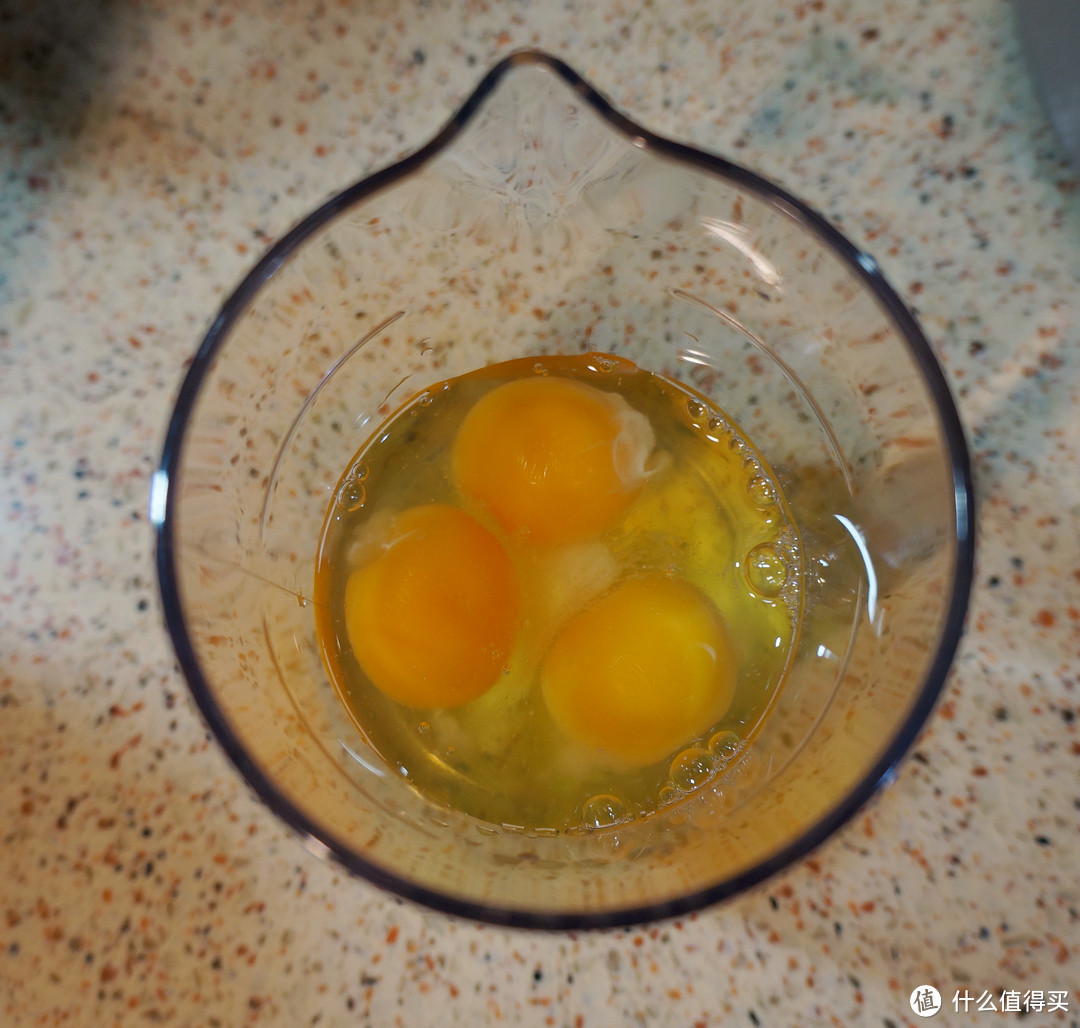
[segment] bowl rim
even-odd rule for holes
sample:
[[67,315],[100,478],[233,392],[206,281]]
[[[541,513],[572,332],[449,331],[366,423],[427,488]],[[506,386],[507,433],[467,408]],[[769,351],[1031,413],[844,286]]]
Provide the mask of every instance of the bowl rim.
[[[975,514],[972,468],[963,428],[949,387],[932,348],[911,312],[885,279],[875,260],[853,244],[815,210],[766,178],[720,156],[657,135],[629,119],[564,61],[540,50],[526,49],[510,53],[493,67],[442,129],[422,148],[345,188],[300,221],[274,244],[226,299],[200,344],[178,392],[150,489],[150,520],[155,530],[155,559],[164,618],[180,667],[203,719],[257,797],[319,857],[330,857],[350,872],[391,893],[449,915],[500,926],[559,931],[624,927],[688,914],[742,893],[811,853],[851,819],[884,786],[895,780],[897,768],[940,697],[963,631],[974,574]],[[202,671],[186,623],[176,574],[175,491],[168,487],[179,474],[187,424],[213,359],[233,326],[258,291],[307,237],[345,210],[416,171],[455,141],[503,79],[521,67],[542,67],[557,76],[614,131],[632,140],[636,146],[733,182],[775,206],[815,235],[862,280],[900,332],[934,402],[951,469],[955,503],[955,554],[950,597],[937,649],[914,704],[877,761],[850,792],[797,838],[754,867],[699,890],[666,900],[597,911],[550,910],[498,906],[452,896],[416,883],[360,855],[280,793],[264,770],[250,757],[226,717]]]

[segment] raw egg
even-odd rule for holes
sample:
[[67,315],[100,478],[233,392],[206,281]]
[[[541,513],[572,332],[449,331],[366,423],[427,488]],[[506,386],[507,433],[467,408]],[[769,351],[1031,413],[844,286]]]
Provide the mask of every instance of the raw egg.
[[552,719],[575,741],[603,752],[628,766],[644,766],[660,759],[711,726],[727,710],[735,692],[736,666],[726,625],[713,604],[698,588],[683,580],[656,575],[626,580],[581,612],[564,627],[549,650],[541,670],[541,690]]
[[484,508],[505,531],[525,542],[540,544],[560,544],[590,537],[611,526],[637,493],[648,474],[647,463],[654,446],[654,433],[647,418],[619,396],[567,378],[549,376],[509,381],[488,392],[470,410],[457,433],[452,454],[453,475],[460,491]]
[[467,513],[446,505],[432,504],[410,508],[390,518],[379,543],[368,550],[368,561],[351,573],[345,588],[344,611],[347,636],[358,663],[375,686],[392,699],[411,708],[456,707],[480,696],[494,684],[507,664],[517,626],[519,591],[514,568],[502,544]]

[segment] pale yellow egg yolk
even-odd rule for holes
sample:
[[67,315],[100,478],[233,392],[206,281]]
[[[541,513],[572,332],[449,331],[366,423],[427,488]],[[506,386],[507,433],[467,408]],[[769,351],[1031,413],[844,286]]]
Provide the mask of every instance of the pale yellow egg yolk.
[[617,396],[565,378],[546,376],[503,383],[481,398],[468,413],[456,437],[452,455],[454,476],[460,491],[480,504],[509,534],[535,544],[558,544],[591,537],[610,526],[640,489],[654,439],[648,420]]
[[625,581],[573,618],[558,635],[543,664],[541,678],[542,693],[554,721],[572,738],[632,766],[643,766],[663,758],[711,726],[727,710],[735,692],[736,666],[726,625],[709,599],[696,587],[680,579],[653,576]]
[[408,509],[391,520],[389,529],[372,559],[352,573],[346,585],[345,616],[348,639],[361,668],[376,687],[395,701],[414,708],[454,707],[481,696],[497,680],[507,664],[517,626],[519,591],[513,566],[501,544],[472,517],[448,505],[426,505]]

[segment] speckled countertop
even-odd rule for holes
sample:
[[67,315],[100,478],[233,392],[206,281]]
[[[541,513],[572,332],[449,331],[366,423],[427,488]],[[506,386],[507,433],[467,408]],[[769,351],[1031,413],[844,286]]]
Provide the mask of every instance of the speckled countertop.
[[[1080,206],[1077,182],[1038,107],[1017,46],[1009,5],[999,0],[801,0],[560,4],[531,2],[116,2],[43,0],[31,5],[0,4],[0,1025],[224,1025],[876,1025],[922,1024],[908,1004],[916,985],[936,984],[946,1005],[937,1022],[995,1025],[1032,989],[1045,1001],[1024,1023],[1080,1025]],[[501,54],[528,44],[560,54],[624,109],[656,131],[733,156],[808,199],[874,255],[922,320],[952,383],[973,444],[981,505],[981,547],[969,627],[943,701],[893,787],[811,858],[741,898],[683,921],[603,934],[531,935],[473,926],[400,903],[313,857],[255,801],[190,709],[158,612],[146,508],[148,480],[184,365],[225,293],[266,246],[327,195],[426,141]],[[952,1011],[954,993],[971,996],[967,1014]]]

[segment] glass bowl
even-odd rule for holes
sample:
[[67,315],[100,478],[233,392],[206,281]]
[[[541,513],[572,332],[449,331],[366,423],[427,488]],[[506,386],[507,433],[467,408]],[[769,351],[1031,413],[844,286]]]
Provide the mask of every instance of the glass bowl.
[[[922,332],[873,261],[796,198],[730,162],[658,137],[629,121],[560,60],[530,50],[498,63],[440,134],[415,154],[343,191],[278,241],[227,300],[203,341],[179,393],[150,497],[165,618],[191,692],[216,738],[259,797],[316,851],[379,886],[439,910],[501,925],[566,929],[622,925],[684,913],[743,891],[821,844],[888,780],[938,698],[961,633],[973,571],[972,485],[963,432],[942,373]],[[786,493],[802,538],[803,617],[791,665],[770,715],[750,745],[701,787],[647,817],[575,832],[486,823],[430,802],[375,751],[341,707],[320,658],[310,595],[321,530],[344,467],[384,417],[427,386],[487,364],[516,357],[585,352],[612,353],[693,388],[727,412],[760,449]]]

